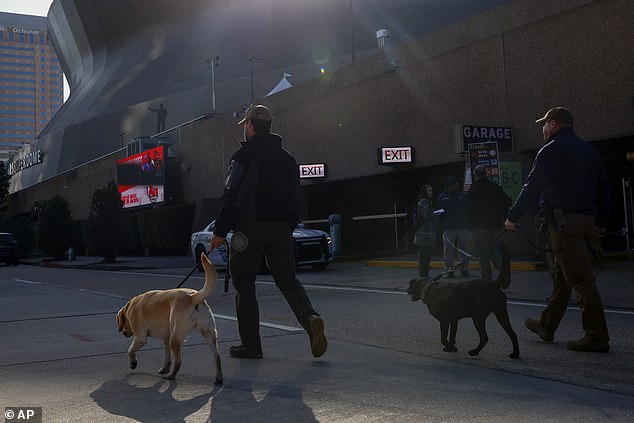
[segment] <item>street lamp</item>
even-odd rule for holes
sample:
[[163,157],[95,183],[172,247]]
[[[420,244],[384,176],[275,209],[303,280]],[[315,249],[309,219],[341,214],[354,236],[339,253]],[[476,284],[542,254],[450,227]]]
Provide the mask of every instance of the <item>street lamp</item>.
[[211,86],[212,108],[212,116],[216,115],[216,110],[215,87],[215,73],[214,68],[220,65],[219,56],[214,57],[216,58],[206,60],[207,68],[211,70]]
[[254,74],[253,61],[256,60],[260,60],[260,58],[255,55],[251,55],[245,59],[246,61],[250,63],[250,69],[251,99],[251,103],[255,102],[254,101]]

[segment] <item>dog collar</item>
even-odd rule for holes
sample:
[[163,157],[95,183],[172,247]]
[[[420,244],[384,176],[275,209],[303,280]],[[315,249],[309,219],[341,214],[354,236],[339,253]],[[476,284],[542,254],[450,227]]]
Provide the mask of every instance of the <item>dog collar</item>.
[[419,295],[422,301],[425,303],[425,298],[427,290],[431,287],[430,286],[438,282],[436,281],[431,281],[433,282],[425,283],[424,285],[421,289]]

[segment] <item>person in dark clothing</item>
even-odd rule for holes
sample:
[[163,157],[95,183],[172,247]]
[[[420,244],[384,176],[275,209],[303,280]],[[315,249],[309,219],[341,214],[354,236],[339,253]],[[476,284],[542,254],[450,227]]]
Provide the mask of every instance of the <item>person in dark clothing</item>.
[[504,222],[511,203],[510,199],[497,184],[487,178],[486,171],[482,165],[477,165],[473,171],[474,182],[467,195],[467,212],[466,217],[467,229],[472,232],[476,250],[478,254],[481,273],[481,278],[492,281],[491,261],[500,270],[501,260],[499,253],[499,233],[504,230]]
[[433,249],[436,244],[437,229],[436,228],[436,216],[433,211],[433,189],[431,185],[425,184],[420,189],[416,212],[417,221],[418,225],[414,239],[414,242],[418,247],[419,277],[429,277],[430,260]]
[[[458,251],[462,263],[460,266],[462,277],[469,277],[468,267],[471,247],[472,242],[471,235],[466,227],[466,196],[460,188],[460,182],[453,176],[447,177],[447,187],[439,196],[437,200],[436,208],[439,215],[439,225],[442,232],[445,267],[446,270],[453,266],[456,253]],[[448,279],[455,277],[453,272],[447,274]]]
[[157,113],[157,128],[156,132],[159,133],[165,131],[166,118],[168,114],[167,109],[163,107],[165,106],[161,103],[158,108],[156,108],[148,107],[149,110],[153,112]]
[[246,249],[239,251],[231,248],[230,270],[236,292],[236,308],[241,345],[230,347],[231,358],[262,358],[262,349],[259,331],[259,310],[256,294],[255,282],[263,253],[277,287],[283,294],[299,322],[308,333],[313,356],[318,357],[324,354],[327,348],[327,340],[324,334],[324,322],[315,311],[303,286],[296,278],[294,250],[292,232],[299,222],[301,199],[298,165],[295,160],[282,146],[282,137],[270,132],[273,117],[269,109],[261,105],[254,105],[249,108],[240,124],[244,124],[244,141],[241,147],[231,158],[220,208],[211,242],[211,248],[217,248],[222,244],[230,230],[240,231],[246,238]]
[[588,252],[588,247],[596,234],[604,234],[606,222],[610,212],[610,185],[601,157],[591,145],[578,137],[573,130],[573,118],[570,112],[562,107],[555,107],[535,122],[542,124],[545,144],[537,154],[531,170],[515,203],[509,212],[505,225],[508,230],[516,231],[518,219],[535,204],[542,194],[551,242],[555,257],[552,270],[553,290],[539,320],[529,319],[525,321],[527,328],[546,341],[551,342],[567,308],[572,289],[577,292],[577,303],[581,309],[584,338],[566,343],[569,349],[577,351],[609,352],[609,337],[602,300],[596,285]]

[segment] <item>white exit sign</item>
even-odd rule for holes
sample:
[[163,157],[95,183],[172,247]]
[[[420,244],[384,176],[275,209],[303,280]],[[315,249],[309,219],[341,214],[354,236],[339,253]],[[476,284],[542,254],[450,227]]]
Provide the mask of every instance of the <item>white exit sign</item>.
[[383,165],[387,165],[405,163],[413,163],[413,152],[411,146],[403,146],[401,147],[381,147],[378,152],[379,164]]
[[321,178],[325,177],[325,164],[321,163],[322,164],[303,164],[299,165],[299,170],[300,178]]

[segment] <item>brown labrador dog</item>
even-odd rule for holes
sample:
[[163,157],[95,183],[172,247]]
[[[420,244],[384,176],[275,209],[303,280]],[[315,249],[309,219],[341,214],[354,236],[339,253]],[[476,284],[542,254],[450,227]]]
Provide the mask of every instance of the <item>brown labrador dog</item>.
[[517,337],[510,323],[507,307],[507,297],[501,289],[510,285],[510,258],[506,246],[500,241],[499,250],[502,260],[502,264],[498,278],[494,282],[483,280],[471,280],[458,283],[436,281],[439,277],[433,279],[425,278],[416,278],[411,280],[407,291],[413,301],[421,300],[426,304],[431,315],[440,322],[441,340],[445,352],[457,352],[455,345],[456,334],[459,319],[471,317],[480,339],[476,348],[469,351],[469,355],[477,356],[489,340],[486,330],[485,323],[488,316],[493,313],[511,340],[513,349],[509,356],[512,360],[519,358],[519,349]]
[[223,379],[220,357],[217,344],[217,333],[213,312],[205,300],[211,295],[215,288],[217,280],[217,273],[215,268],[203,252],[200,257],[205,273],[205,280],[203,288],[199,291],[188,288],[149,291],[134,297],[119,311],[116,318],[119,332],[128,337],[135,336],[128,350],[130,368],[135,369],[137,365],[136,352],[146,344],[147,336],[162,339],[164,344],[164,365],[158,370],[159,374],[166,374],[170,371],[172,354],[174,358],[173,368],[166,378],[174,379],[181,365],[181,345],[194,329],[198,330],[208,343],[215,357],[216,371],[215,384],[223,384]]

